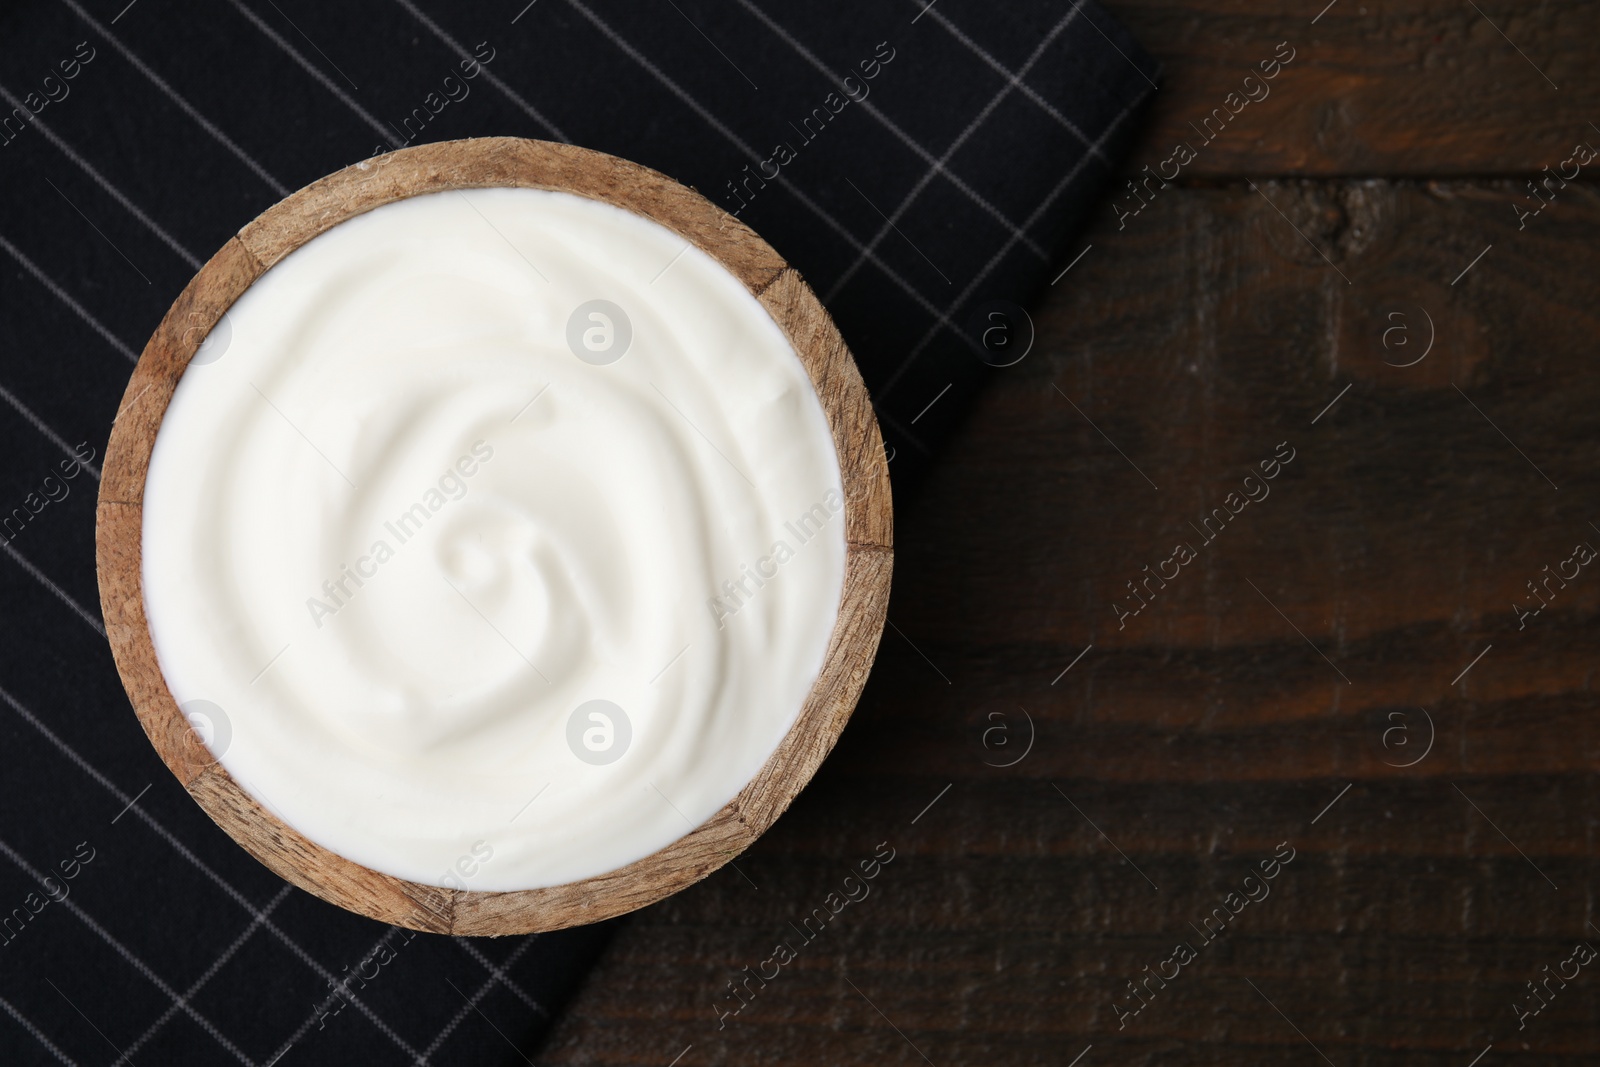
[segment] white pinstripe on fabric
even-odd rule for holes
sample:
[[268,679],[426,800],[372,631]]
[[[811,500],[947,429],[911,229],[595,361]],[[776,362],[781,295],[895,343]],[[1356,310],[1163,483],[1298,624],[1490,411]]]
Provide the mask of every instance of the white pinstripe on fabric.
[[0,398],[10,405],[27,421],[91,475],[98,482],[101,477],[99,469],[87,462],[80,460],[76,451],[45,422],[28,408],[4,386],[0,386]]
[[106,632],[100,620],[86,610],[52,580],[18,552],[9,540],[0,540],[0,548],[27,572],[41,583],[76,614],[93,628],[102,638],[106,638]]
[[286,883],[262,910],[260,917],[252,919],[240,935],[183,993],[180,999],[169,1006],[143,1034],[122,1050],[124,1057],[133,1062],[134,1054],[146,1044],[213,978],[261,925],[266,916],[270,915],[289,895],[293,887]]
[[97,21],[75,0],[61,1],[92,27],[132,65],[207,133],[238,159],[281,197],[287,196],[290,190],[279,181],[176,91],[104,26]]
[[[490,973],[490,983],[498,982],[527,1006],[548,1018],[550,1013],[510,979],[503,967],[498,967],[463,938],[456,937],[452,939]],[[314,1014],[308,1017],[275,1051],[275,1057],[284,1055],[291,1048],[310,1030],[312,1023],[319,1021]],[[378,950],[399,927],[391,927],[361,958],[366,959]],[[421,1054],[417,1062],[424,1063],[436,1048]],[[529,935],[529,943],[539,935]],[[509,965],[520,952],[508,959]],[[339,985],[341,992],[348,987]]]
[[[556,139],[562,142],[568,142],[569,138],[558,126],[511,89],[485,66],[479,71],[481,76],[521,110],[554,134]],[[445,32],[424,13],[408,0],[395,0],[440,40],[464,59],[476,58]]]
[[[539,935],[528,935],[524,944],[509,957],[504,966],[497,966],[465,939],[458,937],[453,938],[456,944],[490,973],[489,986],[498,983],[531,1009],[548,1018],[550,1013],[509,978],[506,970],[531,944]],[[309,1030],[316,1017],[311,1015],[275,1051],[275,1056],[281,1056],[296,1044]],[[451,1024],[444,1035],[437,1037],[430,1047],[417,1057],[417,1063],[425,1064],[451,1030],[460,1023],[459,1018]],[[362,958],[366,958],[376,951],[398,927],[391,927]]]
[[61,287],[38,267],[11,242],[0,234],[0,247],[20,263],[31,275],[130,362],[137,363],[138,355],[101,323]]
[[[256,907],[231,884],[197,856],[162,824],[141,807],[133,804],[130,810],[181,856],[203,874],[232,900],[262,922],[262,927],[325,981],[334,981],[334,976]],[[131,805],[133,798],[127,795],[3,688],[0,688],[0,699],[78,767],[125,805]],[[404,1052],[415,1057],[415,1050],[356,996],[351,994],[348,1001]]]
[[[73,914],[137,971],[177,1004],[180,996],[153,969],[106,930],[69,896],[63,896],[58,904]],[[247,1067],[254,1067],[252,1061],[239,1049],[207,1018],[187,1004],[182,1004],[182,1010],[226,1050]],[[45,877],[4,841],[0,839],[0,851],[35,882],[42,882]]]
[[[1076,19],[1085,0],[1076,0],[1073,6],[1040,41],[1017,75],[997,92],[952,142],[946,151],[912,188],[867,245],[868,250],[874,248],[895,228],[894,224],[901,218],[920,194],[936,177],[944,172],[943,167],[1011,93],[1018,79],[1028,73],[1058,36]],[[824,302],[831,302],[865,262],[865,257],[858,257],[834,283],[824,297]],[[1105,156],[1097,143],[1089,145],[1089,155],[1104,162]]]
[[[417,1059],[416,1064],[425,1064],[426,1058],[435,1054],[449,1036],[471,1012],[496,983],[496,978],[492,976],[470,998]],[[504,966],[509,967],[529,949],[537,940],[537,935],[529,935],[526,940],[508,955]]]
[[[960,307],[1003,259],[1013,244],[1009,239],[973,278],[951,304],[952,308]],[[900,379],[916,359],[938,333],[940,325],[936,324],[928,330],[906,358],[880,389],[880,395],[886,395]],[[1091,157],[1086,155],[1058,182],[1030,216],[1026,224],[1030,226],[1038,219],[1071,183]],[[1098,143],[1103,144],[1133,111],[1135,105],[1128,105],[1108,124]]]
[[0,1007],[34,1037],[58,1061],[71,1067],[77,1067],[77,1063],[50,1041],[43,1032],[8,1001],[0,996]]
[[[310,1030],[312,1023],[319,1021],[319,1015],[311,1014],[291,1034],[289,1038],[274,1050],[274,1056],[267,1062],[274,1063],[296,1044]],[[392,933],[400,928],[391,926],[360,959],[369,959],[387,941]],[[348,976],[335,983],[334,988],[343,996],[349,997]]]
[[[565,1],[595,26],[615,45],[671,91],[714,129],[738,148],[753,162],[759,163],[763,157],[602,20],[579,0]],[[800,203],[846,240],[858,252],[866,251],[861,241],[829,213],[780,174],[773,182],[791,194]],[[936,305],[873,253],[869,258],[888,278],[942,325],[955,329],[945,310]]]
[[466,939],[461,937],[453,937],[455,944],[489,971],[492,976],[526,1006],[548,1018],[551,1013],[542,1005],[509,979],[504,969],[496,965]]
[[240,0],[228,0],[229,4],[237,10],[263,34],[289,56],[325,88],[337,97],[382,138],[384,142],[392,147],[399,147],[400,143],[386,127],[315,66]]
[[[1001,63],[975,42],[961,29],[935,9],[927,12],[960,43],[992,69],[1006,78],[1015,90],[1037,105],[1057,123],[1083,141],[1086,146],[1091,144],[1090,138],[1044,97],[1021,80],[1026,71],[1014,73]],[[922,0],[909,0],[914,6],[922,7]],[[1109,167],[1110,163],[1102,153],[1098,153]]]
[[[946,167],[951,151],[937,158],[919,142],[906,133],[867,98],[863,97],[857,104],[932,168],[934,172],[944,177],[983,211],[998,222],[1041,259],[1048,259],[1047,253],[989,200]],[[771,18],[751,0],[737,0],[741,7],[750,12],[811,65],[838,85],[842,80],[784,27]]]
[[[44,121],[36,115],[29,122],[28,128],[35,129],[90,177],[99,186],[137,219],[192,268],[198,270],[203,263],[142,210],[60,137],[54,133]],[[23,103],[1,84],[0,95],[12,108],[23,108]]]

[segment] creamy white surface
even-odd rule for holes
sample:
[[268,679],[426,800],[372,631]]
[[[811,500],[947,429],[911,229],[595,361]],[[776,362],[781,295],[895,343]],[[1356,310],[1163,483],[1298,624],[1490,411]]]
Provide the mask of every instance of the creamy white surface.
[[[276,264],[239,299],[209,343],[222,354],[185,372],[156,440],[144,497],[143,568],[146,608],[162,672],[180,704],[209,700],[226,716],[207,741],[240,785],[312,841],[373,869],[424,883],[497,891],[561,884],[615,869],[663,847],[705,820],[747,784],[792,724],[820,666],[838,607],[845,554],[839,471],[822,409],[795,353],[765,311],[722,266],[663,227],[610,206],[557,192],[499,189],[415,196],[344,222]],[[621,306],[632,324],[632,343],[617,362],[597,366],[576,357],[566,338],[572,310],[596,298]],[[602,766],[580,761],[566,740],[572,710],[594,699],[623,708],[633,735],[622,758]],[[426,511],[403,544],[390,527],[415,504]],[[330,595],[324,588],[358,565],[368,576]],[[747,595],[730,615],[726,582],[743,578]],[[795,522],[809,512],[822,529],[802,542]],[[773,561],[778,541],[793,557]]]

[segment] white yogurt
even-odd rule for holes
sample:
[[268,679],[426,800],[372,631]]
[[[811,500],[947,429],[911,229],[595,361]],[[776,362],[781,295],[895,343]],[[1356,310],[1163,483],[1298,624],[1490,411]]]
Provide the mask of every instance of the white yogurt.
[[362,865],[419,883],[507,891],[560,884],[608,872],[660,849],[707,819],[750,781],[790,727],[818,673],[839,605],[845,549],[840,473],[823,411],[795,351],[759,303],[721,265],[662,226],[600,202],[540,190],[496,189],[424,195],[373,210],[319,236],[272,268],[239,299],[180,382],[156,441],[144,495],[143,576],[148,619],[164,678],[219,760],[247,791],[308,838]]

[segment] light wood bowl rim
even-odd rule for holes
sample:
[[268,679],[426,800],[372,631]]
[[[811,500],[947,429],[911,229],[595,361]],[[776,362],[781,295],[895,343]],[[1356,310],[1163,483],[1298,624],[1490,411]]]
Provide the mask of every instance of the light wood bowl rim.
[[[518,138],[479,138],[405,148],[347,167],[284,198],[239,231],[191,280],[153,334],[131,377],[107,446],[97,509],[97,577],[109,643],[135,712],[162,760],[209,816],[251,854],[287,881],[341,907],[384,922],[435,933],[494,935],[547,931],[609,918],[653,903],[711,874],[747,847],[785,810],[830,751],[856,705],[883,630],[892,568],[892,506],[882,439],[860,374],[836,327],[804,281],[753,231],[694,191],[653,170],[593,150]],[[334,225],[386,203],[434,191],[523,186],[574,193],[639,213],[675,231],[725,265],[767,309],[798,352],[825,410],[838,457],[845,496],[846,583],[824,663],[795,723],[755,777],[724,807],[681,839],[619,870],[565,885],[508,892],[440,888],[379,873],[314,844],[252,798],[211,756],[179,708],[160,672],[144,609],[140,560],[144,482],[157,432],[178,381],[202,341],[240,294],[284,256]]]

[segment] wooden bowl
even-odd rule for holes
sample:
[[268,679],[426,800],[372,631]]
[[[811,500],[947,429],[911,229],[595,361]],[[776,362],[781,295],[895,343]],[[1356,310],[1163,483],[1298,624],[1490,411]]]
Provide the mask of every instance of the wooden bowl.
[[[752,230],[692,190],[650,169],[596,151],[518,138],[484,138],[415,146],[355,164],[290,195],[241,229],[191,280],[154,332],[133,373],[107,445],[97,511],[97,566],[102,609],[114,658],[135,711],[158,754],[199,805],[244,848],[282,878],[332,903],[381,921],[424,931],[468,935],[498,935],[552,930],[601,920],[648,905],[703,878],[749,846],[788,806],[833,746],[859,698],[884,626],[892,565],[892,507],[883,443],[863,381],[839,333],[807,284]],[[574,193],[630,210],[672,230],[717,260],[749,289],[787,336],[805,366],[826,414],[840,465],[845,499],[846,564],[841,603],[823,663],[797,720],[754,778],[728,804],[687,835],[641,860],[600,876],[552,887],[506,892],[459,890],[419,884],[373,871],[313,843],[249,796],[210,754],[170,693],[160,671],[144,609],[141,568],[142,497],[154,441],[177,383],[211,327],[254,281],[290,252],[337,224],[381,205],[418,194],[485,187],[524,187]]]

